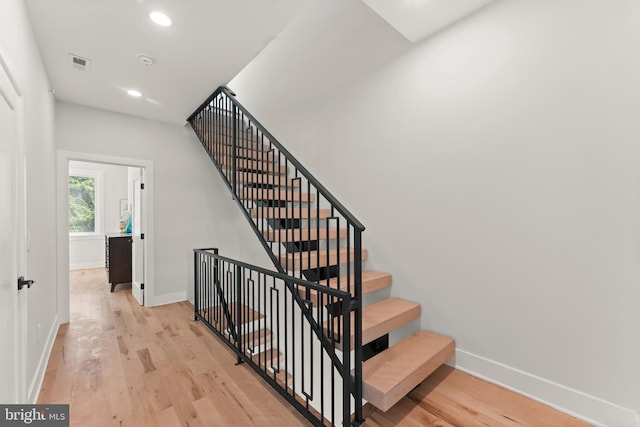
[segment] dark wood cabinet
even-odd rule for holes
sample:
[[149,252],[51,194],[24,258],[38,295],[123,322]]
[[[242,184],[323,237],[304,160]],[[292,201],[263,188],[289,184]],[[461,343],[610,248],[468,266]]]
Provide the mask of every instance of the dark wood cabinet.
[[113,292],[116,285],[122,283],[130,283],[132,280],[132,234],[108,233],[105,236],[105,242],[106,266],[108,273],[108,280],[111,285],[111,292]]

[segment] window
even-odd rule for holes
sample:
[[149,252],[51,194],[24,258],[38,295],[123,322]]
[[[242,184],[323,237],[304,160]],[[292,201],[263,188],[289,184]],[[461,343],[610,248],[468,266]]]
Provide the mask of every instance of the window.
[[69,233],[74,235],[91,234],[97,234],[101,233],[101,176],[101,172],[97,171],[79,171],[70,169],[69,174]]

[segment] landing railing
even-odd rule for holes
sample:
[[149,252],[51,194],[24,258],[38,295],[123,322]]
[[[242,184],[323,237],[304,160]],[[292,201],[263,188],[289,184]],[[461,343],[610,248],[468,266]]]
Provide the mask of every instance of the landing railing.
[[[351,397],[353,361],[348,350],[339,358],[335,346],[338,341],[349,349],[351,337],[350,315],[351,294],[333,289],[281,273],[272,271],[220,256],[217,249],[199,249],[194,251],[195,281],[195,319],[203,322],[230,347],[236,352],[238,363],[247,363],[314,425],[340,425],[343,419],[348,426],[353,405]],[[325,328],[320,334],[308,323],[290,291],[291,287],[306,298],[313,315]],[[327,304],[342,308],[338,311],[327,311],[323,306]]]
[[[353,383],[350,391],[355,400],[354,413],[355,425],[362,421],[362,264],[363,260],[362,239],[363,225],[239,102],[228,88],[220,87],[187,119],[198,136],[203,146],[233,194],[234,198],[279,272],[300,280],[346,292],[352,297],[349,309],[353,317],[354,338],[352,348],[354,348]],[[318,334],[322,333],[322,325],[304,297],[289,286],[291,297],[314,332]],[[328,311],[343,309],[337,305],[326,307]]]

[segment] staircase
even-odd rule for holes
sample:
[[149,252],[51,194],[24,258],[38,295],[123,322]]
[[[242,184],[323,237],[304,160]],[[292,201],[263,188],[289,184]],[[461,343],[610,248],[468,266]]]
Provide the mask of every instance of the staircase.
[[[302,328],[309,328],[309,335],[300,335],[303,343],[315,341],[334,365],[342,369],[353,361],[353,367],[344,373],[344,388],[353,398],[353,410],[345,410],[354,425],[362,423],[362,399],[383,411],[387,411],[455,353],[454,339],[423,330],[414,333],[382,351],[377,348],[389,333],[421,318],[420,304],[396,298],[384,298],[382,291],[391,287],[392,279],[389,273],[363,270],[368,253],[361,245],[362,224],[321,184],[238,102],[229,88],[221,87],[198,108],[188,120],[209,156],[229,187],[246,218],[273,262],[278,274],[272,273],[228,259],[206,250],[196,251],[197,286],[202,286],[203,280],[211,282],[209,291],[197,291],[196,317],[204,321],[239,351],[239,361],[254,361],[262,374],[297,406],[310,420],[319,425],[336,423],[309,390],[319,386],[305,384],[318,373],[308,373],[306,380],[304,374],[315,363],[302,363],[302,393],[296,389],[296,372],[285,372],[291,364],[282,362],[289,357],[287,344],[276,345],[277,338],[289,336],[268,328],[266,318],[271,322],[283,316],[271,308],[281,295],[269,296],[258,287],[258,302],[253,274],[263,274],[265,282],[279,280],[290,295],[284,306],[291,305],[291,316],[299,311]],[[244,290],[236,290],[237,297],[225,291],[225,279],[218,262],[225,262]],[[377,302],[363,306],[361,297],[366,294]],[[241,300],[252,292],[255,300],[240,304]],[[202,292],[210,292],[213,297],[203,300]],[[348,395],[343,405],[351,406]],[[240,345],[239,336],[249,345]]]

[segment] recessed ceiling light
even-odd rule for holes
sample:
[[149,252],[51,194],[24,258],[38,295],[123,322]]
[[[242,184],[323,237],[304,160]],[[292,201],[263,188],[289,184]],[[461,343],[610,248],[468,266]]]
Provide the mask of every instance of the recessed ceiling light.
[[166,15],[160,12],[155,11],[150,13],[150,19],[157,24],[161,26],[167,27],[172,25],[172,20]]
[[132,96],[133,97],[141,97],[142,95],[142,93],[137,90],[131,89],[127,91],[128,95]]

